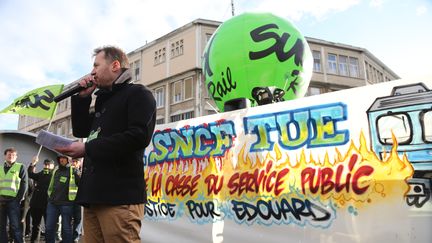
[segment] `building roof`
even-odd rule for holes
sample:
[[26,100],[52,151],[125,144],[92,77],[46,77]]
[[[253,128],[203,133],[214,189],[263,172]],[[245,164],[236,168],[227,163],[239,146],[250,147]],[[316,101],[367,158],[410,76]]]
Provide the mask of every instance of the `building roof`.
[[217,27],[223,22],[218,21],[203,19],[199,18],[180,27],[146,44],[127,54],[130,55],[139,52],[152,46],[158,43],[163,39],[166,39],[179,33],[185,31],[185,30],[190,28],[195,25],[205,25],[210,26]]
[[308,43],[313,43],[321,45],[332,46],[338,47],[339,48],[357,51],[363,53],[369,58],[380,65],[384,70],[393,76],[397,79],[401,78],[386,65],[370,52],[365,48],[353,46],[351,45],[341,43],[328,41],[316,38],[310,37],[305,37]]

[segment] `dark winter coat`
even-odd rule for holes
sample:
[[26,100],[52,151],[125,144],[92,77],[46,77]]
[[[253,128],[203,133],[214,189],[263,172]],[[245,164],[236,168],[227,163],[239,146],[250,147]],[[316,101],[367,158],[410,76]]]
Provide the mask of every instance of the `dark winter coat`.
[[37,173],[34,173],[34,166],[30,165],[28,169],[28,174],[29,178],[33,179],[34,183],[34,189],[30,202],[30,207],[33,208],[46,209],[47,205],[48,192],[47,194],[47,192],[51,177],[52,171],[53,170],[45,169]]
[[143,162],[144,149],[150,142],[154,129],[156,104],[152,93],[144,85],[128,83],[132,80],[128,70],[120,75],[114,83],[111,91],[101,89],[96,92],[95,112],[90,112],[91,97],[82,98],[76,95],[72,97],[72,119],[73,133],[75,137],[95,137],[85,142],[85,154],[81,179],[79,186],[76,202],[85,206],[89,204],[101,204],[120,205],[145,203],[146,197]]

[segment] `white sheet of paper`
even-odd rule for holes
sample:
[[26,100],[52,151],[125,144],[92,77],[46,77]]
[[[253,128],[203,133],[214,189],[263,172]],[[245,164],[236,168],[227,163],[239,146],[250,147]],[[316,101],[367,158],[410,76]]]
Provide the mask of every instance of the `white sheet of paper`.
[[74,140],[64,137],[60,136],[44,130],[41,130],[36,138],[36,143],[37,143],[47,148],[54,150],[54,148],[58,147],[62,147],[70,145]]

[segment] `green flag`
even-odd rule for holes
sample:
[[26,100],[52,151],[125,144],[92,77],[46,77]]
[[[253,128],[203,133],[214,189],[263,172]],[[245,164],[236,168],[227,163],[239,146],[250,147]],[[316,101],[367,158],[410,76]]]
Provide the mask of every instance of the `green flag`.
[[56,102],[54,102],[54,97],[58,95],[62,92],[63,88],[63,84],[58,85],[51,85],[38,88],[28,92],[22,96],[15,99],[13,103],[4,109],[0,111],[0,113],[7,113],[18,114],[41,118],[46,119],[51,119],[56,109]]

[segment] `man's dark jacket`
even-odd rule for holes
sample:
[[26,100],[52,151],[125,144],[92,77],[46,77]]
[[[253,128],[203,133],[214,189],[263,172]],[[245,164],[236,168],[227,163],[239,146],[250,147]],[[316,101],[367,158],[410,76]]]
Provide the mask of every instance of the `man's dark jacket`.
[[35,185],[33,193],[30,202],[30,207],[33,208],[46,209],[47,205],[47,203],[48,193],[47,193],[50,181],[51,180],[52,170],[47,169],[43,169],[43,170],[37,173],[34,173],[34,166],[30,165],[28,169],[28,174],[29,178],[33,179]]
[[144,177],[144,165],[143,160],[144,150],[150,142],[155,127],[156,105],[152,92],[142,85],[129,83],[131,79],[130,73],[128,69],[117,78],[110,90],[99,89],[95,94],[97,95],[94,112],[90,112],[91,97],[82,98],[77,95],[72,97],[72,123],[74,137],[86,138],[92,133],[97,133],[97,138],[89,139],[85,144],[86,153],[84,158],[82,174],[77,195],[76,202],[83,205],[94,204],[101,204],[118,205],[146,203],[146,189]]

